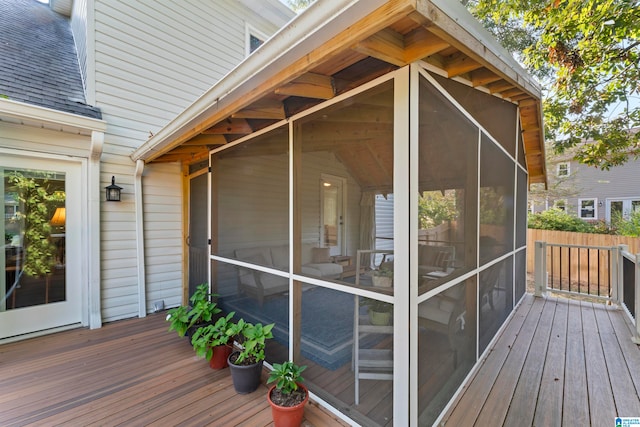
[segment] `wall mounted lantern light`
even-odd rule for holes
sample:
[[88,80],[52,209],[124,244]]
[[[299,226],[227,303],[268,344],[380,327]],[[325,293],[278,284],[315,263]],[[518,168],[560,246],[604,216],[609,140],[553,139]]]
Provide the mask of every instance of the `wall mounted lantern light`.
[[112,176],[111,185],[107,186],[106,189],[106,201],[118,201],[118,203],[121,199],[121,192],[122,188],[116,185],[115,184],[115,178],[116,177]]

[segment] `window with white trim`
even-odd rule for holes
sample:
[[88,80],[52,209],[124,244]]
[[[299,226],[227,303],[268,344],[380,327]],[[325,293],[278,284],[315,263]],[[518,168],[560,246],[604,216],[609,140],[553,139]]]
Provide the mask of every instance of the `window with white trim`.
[[562,162],[557,165],[557,176],[560,177],[566,177],[570,175],[570,166],[569,162]]
[[579,217],[582,219],[596,219],[596,209],[597,199],[593,198],[591,199],[579,199]]
[[245,29],[245,45],[246,55],[250,54],[254,51],[261,46],[268,37],[263,33],[259,31],[249,24],[246,24]]

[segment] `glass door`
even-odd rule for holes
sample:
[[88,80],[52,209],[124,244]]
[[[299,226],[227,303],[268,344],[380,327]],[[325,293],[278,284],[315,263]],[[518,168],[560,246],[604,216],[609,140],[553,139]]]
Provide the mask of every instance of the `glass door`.
[[345,216],[343,199],[344,195],[343,182],[342,178],[332,176],[323,174],[321,181],[322,206],[321,210],[322,218],[322,246],[330,248],[330,255],[343,255],[343,250],[344,220]]
[[629,219],[631,213],[639,209],[640,209],[640,198],[625,198],[627,199],[607,200],[606,219],[607,222],[615,221],[617,219]]
[[0,228],[4,236],[4,256],[0,257],[0,266],[4,271],[0,279],[0,339],[81,322],[82,318],[82,303],[80,286],[81,268],[79,253],[81,215],[79,207],[81,165],[64,163],[58,166],[54,162],[20,157],[4,156],[0,166],[0,189],[4,202],[4,215]]

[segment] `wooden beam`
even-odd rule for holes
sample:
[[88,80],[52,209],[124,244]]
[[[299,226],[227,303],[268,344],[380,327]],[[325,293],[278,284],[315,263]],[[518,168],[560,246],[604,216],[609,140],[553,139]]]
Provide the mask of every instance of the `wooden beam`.
[[483,67],[480,63],[472,59],[466,55],[461,52],[453,55],[446,59],[444,69],[447,73],[449,77],[453,77],[478,69]]
[[481,68],[470,72],[470,81],[474,87],[481,86],[485,86],[491,83],[497,82],[502,79],[501,77],[492,71],[486,68]]
[[445,49],[449,48],[450,44],[435,35],[423,27],[420,27],[406,34],[404,42],[405,46],[405,62],[410,63],[415,61],[440,52]]
[[405,52],[404,39],[402,35],[390,29],[384,29],[360,42],[354,48],[359,52],[401,67],[407,64],[405,57]]
[[286,118],[285,109],[283,103],[277,100],[263,100],[250,105],[236,113],[232,114],[231,118],[256,119],[273,119],[280,120]]
[[225,145],[227,142],[226,138],[222,135],[200,134],[189,140],[184,142],[181,146],[206,146]]
[[520,95],[524,93],[522,89],[515,87],[516,88],[509,89],[502,92],[501,93],[502,96],[506,98],[512,98],[513,96]]
[[515,88],[514,87],[514,85],[509,82],[505,80],[502,80],[489,84],[485,86],[489,91],[489,92],[493,94],[496,93],[500,93],[509,89]]
[[203,134],[212,135],[235,134],[239,134],[244,135],[252,133],[254,131],[245,119],[235,119],[229,118],[219,122],[213,126],[206,130],[201,133]]
[[335,96],[335,89],[332,77],[314,73],[305,73],[292,81],[280,87],[275,89],[275,93],[281,95],[295,96],[329,100]]

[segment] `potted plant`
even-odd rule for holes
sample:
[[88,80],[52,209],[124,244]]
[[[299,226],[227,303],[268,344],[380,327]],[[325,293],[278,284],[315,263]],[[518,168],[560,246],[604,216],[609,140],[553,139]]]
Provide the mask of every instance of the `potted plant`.
[[236,337],[243,350],[232,352],[228,359],[230,369],[235,390],[240,394],[246,394],[254,391],[259,387],[263,363],[265,356],[264,351],[267,339],[273,338],[272,330],[275,325],[274,323],[263,326],[261,323],[252,324],[240,319],[237,323],[231,326],[228,330],[229,335]]
[[229,343],[232,337],[233,329],[231,320],[236,312],[231,312],[225,317],[221,317],[213,324],[198,328],[192,336],[191,341],[196,354],[201,357],[206,357],[212,369],[222,369],[228,367],[228,358],[232,351],[232,344]]
[[391,287],[393,283],[393,274],[394,276],[393,270],[384,267],[380,267],[382,268],[372,271],[372,277],[373,285],[377,287]]
[[166,320],[170,322],[169,331],[174,330],[181,336],[190,336],[200,327],[205,325],[212,320],[213,316],[221,312],[216,303],[209,299],[217,295],[209,293],[208,283],[201,283],[196,289],[190,299],[191,303],[191,307],[181,306],[169,310]]
[[381,326],[385,326],[390,324],[392,315],[392,310],[393,306],[391,304],[378,300],[370,298],[363,297],[360,304],[368,307],[368,314],[371,325]]
[[276,427],[285,427],[300,426],[304,415],[304,407],[310,397],[307,388],[300,383],[303,381],[301,374],[306,368],[306,366],[299,366],[291,361],[287,361],[281,364],[275,363],[266,384],[277,382],[268,391],[267,397],[272,409],[273,420]]

